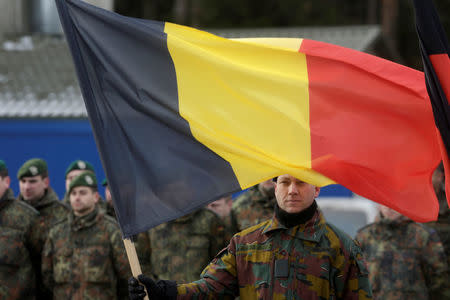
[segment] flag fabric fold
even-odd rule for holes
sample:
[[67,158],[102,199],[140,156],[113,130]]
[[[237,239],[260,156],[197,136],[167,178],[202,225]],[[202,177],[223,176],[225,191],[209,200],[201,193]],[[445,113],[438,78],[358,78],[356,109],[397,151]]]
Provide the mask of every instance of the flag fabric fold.
[[449,60],[450,49],[447,37],[440,21],[432,0],[414,0],[414,6],[416,14],[416,26],[424,69],[426,84],[434,115],[436,125],[439,130],[438,135],[446,177],[446,191],[448,204],[450,207],[450,165],[448,155],[450,148],[450,58]]
[[423,73],[364,53],[320,42],[298,38],[223,39],[203,31],[170,23],[129,18],[97,8],[78,0],[56,0],[60,17],[74,60],[81,89],[123,233],[127,237],[195,210],[225,194],[243,189],[270,178],[287,173],[319,186],[338,183],[363,196],[391,207],[419,222],[437,219],[438,205],[431,183],[432,172],[441,159],[431,107],[424,82]]

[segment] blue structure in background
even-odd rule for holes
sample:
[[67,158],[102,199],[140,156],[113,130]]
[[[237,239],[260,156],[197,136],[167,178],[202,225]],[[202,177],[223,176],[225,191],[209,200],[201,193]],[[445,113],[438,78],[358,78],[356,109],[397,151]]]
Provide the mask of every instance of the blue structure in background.
[[61,199],[64,195],[65,191],[65,171],[69,164],[76,159],[86,160],[93,164],[99,181],[103,180],[105,177],[90,125],[88,120],[40,119],[27,119],[15,120],[0,120],[0,139],[2,146],[0,150],[0,159],[3,159],[7,164],[12,182],[11,186],[17,196],[19,192],[19,187],[16,175],[19,168],[26,160],[37,157],[46,160],[48,164],[49,172],[50,184]]
[[[7,164],[12,182],[11,186],[16,196],[19,192],[19,187],[16,175],[19,168],[25,161],[31,158],[41,158],[47,161],[49,170],[50,184],[61,199],[64,195],[65,191],[65,171],[69,164],[76,159],[80,159],[88,161],[93,164],[98,180],[101,181],[105,176],[93,135],[89,121],[86,119],[4,119],[0,121],[0,139],[1,143],[0,152],[0,159],[4,160]],[[339,185],[331,185],[321,189],[320,197],[352,197],[351,191]]]

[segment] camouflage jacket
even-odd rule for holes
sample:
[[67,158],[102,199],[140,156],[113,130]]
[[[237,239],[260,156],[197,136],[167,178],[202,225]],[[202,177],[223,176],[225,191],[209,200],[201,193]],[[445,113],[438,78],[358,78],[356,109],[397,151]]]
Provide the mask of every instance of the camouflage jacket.
[[270,196],[265,196],[259,191],[258,186],[254,186],[246,192],[238,197],[234,202],[232,208],[232,212],[237,222],[237,230],[241,231],[248,227],[256,225],[273,217],[274,210],[274,206],[276,202],[274,195]]
[[414,299],[418,300],[425,299],[449,299],[444,297],[446,280],[448,281],[444,250],[435,231],[404,217],[393,221],[380,217],[378,222],[365,226],[358,232],[356,239],[361,243],[370,273],[369,277],[372,285],[375,299]]
[[33,227],[38,218],[38,212],[30,206],[22,202],[15,200],[12,190],[8,189],[0,200],[0,299],[36,299],[36,278],[37,266],[33,266],[34,257],[39,256],[39,239],[33,233]]
[[226,244],[224,237],[224,225],[218,216],[214,213],[207,209],[202,209],[183,217],[148,230],[151,248],[151,261],[152,273],[155,278],[162,279],[169,279],[181,282],[189,282],[198,279],[202,271],[214,257]]
[[72,213],[64,220],[57,224],[50,232],[45,244],[42,257],[42,272],[46,287],[53,291],[54,299],[127,299],[127,281],[131,274],[119,228],[116,221],[100,212],[97,207],[92,213],[82,217],[75,217]]
[[41,241],[41,249],[44,244],[48,233],[55,223],[59,222],[61,220],[66,218],[70,210],[68,207],[59,201],[57,194],[49,186],[44,196],[40,200],[35,203],[31,203],[23,199],[22,195],[20,193],[17,199],[31,205],[38,211],[40,215],[38,221],[41,233],[40,235]]
[[[446,196],[443,191],[438,197],[440,206],[439,217],[438,215],[438,220],[434,222],[426,223],[427,226],[434,228],[437,232],[442,243],[447,257],[448,265],[450,269],[450,210],[447,203]],[[448,284],[450,285],[450,280],[448,280]]]
[[178,294],[177,299],[232,299],[239,294],[241,300],[258,299],[371,299],[371,290],[368,278],[368,273],[359,246],[347,235],[335,227],[326,222],[319,208],[310,220],[305,223],[289,228],[284,227],[275,217],[260,224],[249,228],[235,235],[226,249],[220,252],[203,272],[199,281],[177,285]]

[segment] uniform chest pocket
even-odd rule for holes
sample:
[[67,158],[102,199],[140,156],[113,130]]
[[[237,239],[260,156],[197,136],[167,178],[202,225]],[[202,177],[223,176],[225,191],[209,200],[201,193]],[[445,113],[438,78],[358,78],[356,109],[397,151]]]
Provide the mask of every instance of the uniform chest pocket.
[[2,251],[0,251],[0,265],[14,267],[16,267],[20,265],[29,257],[24,244],[24,237],[22,232],[16,229],[8,228],[0,228],[0,243]]
[[80,257],[84,262],[84,270],[85,280],[89,282],[100,283],[107,283],[112,281],[114,277],[114,273],[112,263],[110,256],[110,252],[108,247],[100,246],[90,246],[85,249],[81,255],[85,257]]

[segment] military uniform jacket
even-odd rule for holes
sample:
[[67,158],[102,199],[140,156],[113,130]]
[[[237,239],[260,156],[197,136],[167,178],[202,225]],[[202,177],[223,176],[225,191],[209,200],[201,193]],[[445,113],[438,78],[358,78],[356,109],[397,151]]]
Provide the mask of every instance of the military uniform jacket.
[[33,233],[33,226],[38,217],[38,212],[30,206],[22,202],[15,200],[12,190],[8,189],[0,200],[0,299],[35,299],[36,295],[36,266],[33,266],[33,257],[38,256],[39,240]]
[[207,209],[201,209],[193,213],[170,222],[162,224],[149,230],[149,237],[151,248],[151,268],[154,277],[160,279],[168,279],[175,280],[179,282],[189,282],[198,279],[202,271],[221,249],[225,247],[226,243],[224,239],[224,225],[218,216]]
[[67,206],[60,202],[56,193],[49,187],[43,197],[35,203],[31,203],[23,199],[21,193],[18,197],[18,200],[22,201],[34,207],[39,213],[39,218],[38,223],[40,228],[39,229],[41,232],[40,236],[41,240],[41,249],[45,242],[48,233],[50,229],[56,223],[61,220],[66,218],[70,210]]
[[268,196],[264,195],[259,191],[258,186],[254,186],[245,193],[241,195],[237,198],[233,204],[232,209],[232,213],[233,213],[237,223],[237,228],[239,232],[247,228],[258,224],[264,221],[271,219],[273,215],[274,211],[274,206],[276,202],[274,195]]
[[71,212],[67,219],[57,224],[50,232],[44,247],[42,259],[42,271],[46,287],[53,291],[54,299],[127,299],[127,281],[131,274],[119,228],[115,220],[98,212],[97,208],[91,213],[82,217],[75,217]]
[[203,272],[200,280],[192,283],[177,285],[178,299],[232,299],[239,295],[241,300],[260,299],[371,299],[371,291],[366,267],[359,247],[349,236],[327,223],[318,209],[308,222],[286,229],[275,217],[258,225],[249,228],[235,235],[228,246],[215,258]]
[[360,243],[367,261],[370,274],[370,279],[373,289],[374,299],[392,300],[413,299],[417,300],[428,299],[449,299],[444,296],[448,287],[444,286],[449,279],[447,273],[447,267],[443,247],[435,231],[405,217],[392,221],[381,217],[379,221],[362,228],[355,237]]

